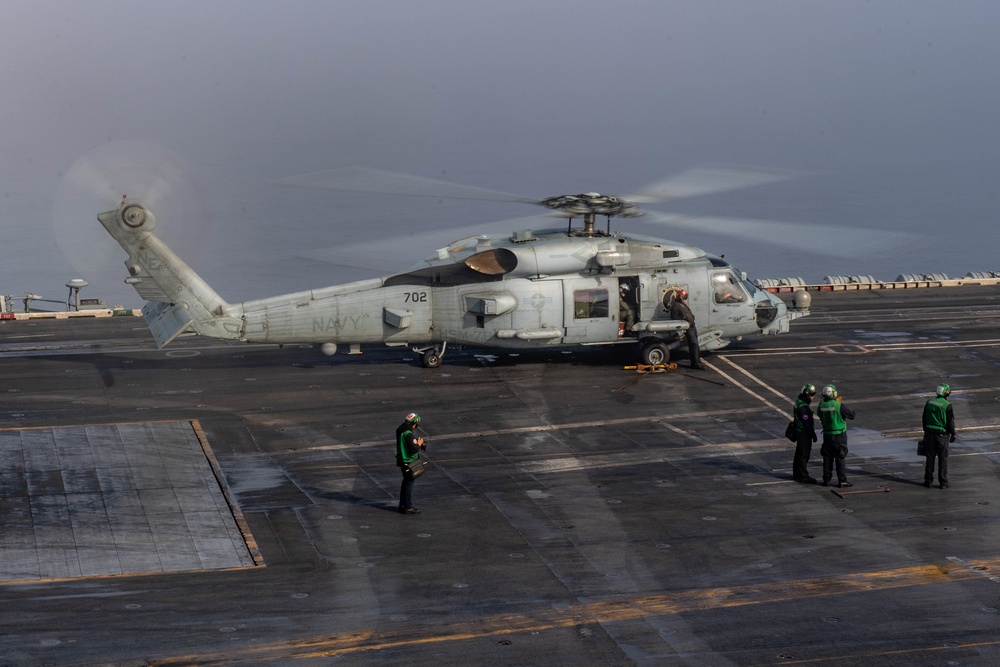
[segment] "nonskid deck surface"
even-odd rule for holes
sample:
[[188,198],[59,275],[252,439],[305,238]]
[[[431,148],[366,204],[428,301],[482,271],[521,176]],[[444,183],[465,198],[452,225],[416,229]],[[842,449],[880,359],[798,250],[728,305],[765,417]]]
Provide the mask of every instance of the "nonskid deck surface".
[[[795,321],[791,335],[745,341],[705,358],[709,371],[677,371],[644,375],[622,368],[633,360],[626,351],[589,349],[513,354],[450,348],[440,369],[427,370],[407,351],[367,348],[361,356],[324,357],[313,346],[241,346],[188,337],[158,351],[139,320],[0,322],[4,444],[17,439],[19,456],[4,448],[3,507],[34,508],[33,490],[61,509],[40,528],[4,517],[3,546],[16,534],[62,548],[63,562],[82,565],[4,578],[0,664],[336,664],[759,665],[805,664],[878,665],[997,664],[1000,570],[998,506],[1000,361],[1000,289],[979,287],[889,293],[815,294],[812,317]],[[87,521],[114,514],[109,480],[122,461],[185,509],[210,511],[220,518],[209,539],[227,536],[236,561],[170,569],[89,567]],[[851,495],[791,482],[792,444],[781,438],[791,401],[804,382],[836,384],[859,418],[849,424],[851,490]],[[940,381],[950,383],[960,433],[951,455],[951,489],[923,488],[923,461],[915,452],[923,402]],[[396,513],[399,479],[390,444],[398,421],[412,409],[424,415],[431,470],[415,484],[416,517]],[[174,433],[192,458],[157,455],[154,463],[137,460],[159,428]],[[111,530],[116,548],[128,549],[135,532]],[[183,480],[182,469],[203,479],[203,487]],[[818,447],[810,471],[820,476]]]
[[0,537],[0,581],[7,582],[152,573],[254,566],[251,549],[236,523],[240,511],[226,502],[210,452],[196,422],[156,422],[0,430],[0,455],[5,463],[0,476],[0,499],[5,525]]

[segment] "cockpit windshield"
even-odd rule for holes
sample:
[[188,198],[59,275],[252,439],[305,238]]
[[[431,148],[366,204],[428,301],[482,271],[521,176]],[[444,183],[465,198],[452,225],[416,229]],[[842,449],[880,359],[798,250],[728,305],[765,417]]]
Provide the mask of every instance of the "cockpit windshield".
[[760,291],[760,288],[747,278],[747,274],[745,272],[741,272],[737,269],[736,273],[740,276],[741,280],[740,282],[750,295],[753,297]]
[[714,274],[712,280],[714,295],[714,300],[716,304],[738,303],[742,303],[748,300],[748,292],[743,286],[742,282],[734,272],[730,271],[725,271]]

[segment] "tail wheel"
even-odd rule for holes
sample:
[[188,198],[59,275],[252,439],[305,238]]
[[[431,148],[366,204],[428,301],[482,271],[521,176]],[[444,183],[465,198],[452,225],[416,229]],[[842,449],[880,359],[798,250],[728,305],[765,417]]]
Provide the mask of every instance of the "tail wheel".
[[668,364],[670,353],[665,343],[658,341],[654,342],[647,343],[642,347],[641,354],[641,363],[648,365]]

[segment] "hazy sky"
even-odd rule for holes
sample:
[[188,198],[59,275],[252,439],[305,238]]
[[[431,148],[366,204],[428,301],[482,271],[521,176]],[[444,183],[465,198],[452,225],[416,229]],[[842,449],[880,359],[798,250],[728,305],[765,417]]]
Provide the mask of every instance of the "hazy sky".
[[[793,185],[724,195],[702,204],[723,215],[777,216],[808,223],[931,229],[950,216],[972,221],[968,234],[949,220],[948,253],[966,253],[957,237],[979,234],[998,206],[1000,90],[994,68],[1000,61],[1000,2],[818,1],[476,2],[454,0],[334,2],[52,2],[0,0],[0,206],[5,253],[43,258],[53,276],[50,290],[39,268],[2,260],[0,293],[47,290],[56,294],[69,275],[59,264],[50,223],[60,180],[80,158],[111,142],[148,141],[180,158],[214,225],[203,238],[205,273],[229,271],[227,238],[252,258],[266,255],[269,234],[281,234],[281,252],[295,257],[297,237],[303,249],[357,232],[357,222],[338,220],[339,198],[296,197],[289,220],[280,218],[288,193],[271,194],[264,184],[292,174],[360,164],[539,196],[593,189],[618,193],[704,163],[745,163],[800,169],[816,175]],[[324,228],[317,238],[300,219],[328,205],[329,218],[311,223]],[[95,224],[93,211],[80,211],[84,225]],[[111,272],[120,283],[122,259],[119,255]],[[1000,268],[964,263],[974,271]]]

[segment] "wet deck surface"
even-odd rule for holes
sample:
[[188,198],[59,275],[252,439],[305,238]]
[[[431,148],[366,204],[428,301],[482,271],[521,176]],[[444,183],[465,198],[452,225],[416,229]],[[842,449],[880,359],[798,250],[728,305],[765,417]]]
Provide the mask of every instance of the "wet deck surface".
[[[885,294],[815,295],[814,316],[793,323],[793,334],[750,341],[706,357],[710,371],[642,375],[622,369],[629,355],[592,349],[515,355],[449,349],[441,369],[425,370],[406,352],[373,349],[358,357],[322,357],[314,347],[242,347],[190,337],[157,351],[140,320],[0,322],[3,505],[10,509],[33,488],[66,498],[67,523],[95,503],[121,458],[138,453],[152,424],[184,431],[198,423],[223,476],[218,493],[201,501],[177,473],[212,474],[197,437],[182,437],[198,464],[160,455],[161,473],[137,465],[133,476],[165,480],[178,506],[224,516],[224,488],[243,517],[264,565],[189,567],[180,572],[84,567],[88,557],[63,555],[64,565],[0,585],[0,665],[188,664],[683,665],[993,665],[1000,661],[1000,499],[1000,416],[1000,290],[976,287]],[[791,482],[792,444],[781,438],[791,402],[803,382],[835,383],[858,415],[849,430],[851,495]],[[949,381],[961,436],[952,448],[950,489],[925,489],[915,447],[922,404],[940,381]],[[430,436],[430,471],[416,482],[417,517],[395,513],[399,482],[389,443],[398,420],[411,409],[421,413]],[[52,442],[60,465],[25,454],[30,437]],[[49,469],[25,490],[11,448],[19,440],[24,471]],[[93,463],[65,465],[62,450],[80,453],[87,439]],[[239,547],[231,525],[219,525],[207,538]],[[3,542],[28,528],[13,521],[5,515]],[[818,477],[818,450],[810,465]]]
[[0,430],[0,452],[4,465],[0,478],[0,511],[5,520],[0,540],[0,580],[4,582],[254,566],[249,547],[236,524],[233,508],[227,503],[206,451],[197,436],[200,426],[186,422],[163,422]]

